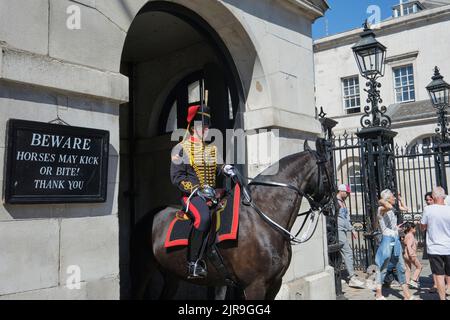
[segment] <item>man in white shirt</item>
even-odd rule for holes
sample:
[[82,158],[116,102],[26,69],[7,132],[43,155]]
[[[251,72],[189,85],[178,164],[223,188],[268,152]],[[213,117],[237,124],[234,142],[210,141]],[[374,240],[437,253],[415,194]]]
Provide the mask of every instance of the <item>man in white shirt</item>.
[[427,231],[426,239],[427,249],[432,273],[436,276],[438,292],[441,300],[446,300],[445,283],[445,276],[450,276],[450,207],[445,205],[445,200],[446,196],[445,191],[442,187],[434,187],[432,195],[434,200],[434,204],[426,207],[424,210],[421,222],[423,231]]

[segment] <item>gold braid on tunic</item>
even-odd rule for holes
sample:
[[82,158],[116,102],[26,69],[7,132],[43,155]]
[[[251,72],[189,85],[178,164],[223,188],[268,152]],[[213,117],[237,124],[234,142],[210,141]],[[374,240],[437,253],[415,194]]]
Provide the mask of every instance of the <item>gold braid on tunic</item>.
[[207,145],[202,141],[192,141],[188,139],[182,143],[184,153],[188,155],[189,157],[190,164],[193,168],[198,179],[200,184],[200,189],[207,185],[211,187],[215,188],[216,184],[217,158],[217,149],[215,146]]

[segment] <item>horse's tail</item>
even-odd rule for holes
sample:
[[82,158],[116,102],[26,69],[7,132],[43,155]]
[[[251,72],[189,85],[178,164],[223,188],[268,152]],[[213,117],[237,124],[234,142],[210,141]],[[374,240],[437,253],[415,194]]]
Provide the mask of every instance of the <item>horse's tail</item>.
[[133,228],[130,240],[130,267],[131,285],[132,299],[143,299],[145,296],[147,287],[152,277],[157,271],[157,262],[154,255],[152,245],[152,232],[154,217],[157,213],[165,209],[167,207],[159,207],[149,212],[142,218],[139,221]]

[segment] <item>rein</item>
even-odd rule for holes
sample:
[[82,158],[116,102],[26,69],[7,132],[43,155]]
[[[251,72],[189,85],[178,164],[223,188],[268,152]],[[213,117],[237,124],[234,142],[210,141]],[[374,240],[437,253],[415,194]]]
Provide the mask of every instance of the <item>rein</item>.
[[[264,220],[275,229],[283,234],[286,238],[290,240],[291,245],[297,245],[309,241],[314,234],[317,228],[319,219],[318,218],[322,212],[330,207],[333,203],[330,197],[325,198],[326,200],[324,205],[324,201],[319,202],[315,201],[312,197],[301,190],[298,187],[288,184],[276,182],[262,181],[258,181],[250,178],[246,178],[251,181],[247,186],[244,182],[244,178],[239,171],[235,172],[242,187],[246,205],[250,205],[260,216]],[[249,185],[257,185],[286,188],[294,191],[301,197],[306,198],[309,203],[311,208],[306,212],[298,214],[297,216],[306,216],[306,217],[297,233],[295,235],[281,226],[265,214],[254,202],[247,187]],[[312,150],[308,150],[316,156],[316,163],[319,168],[319,181],[318,185],[320,185],[321,180],[320,167],[328,161],[319,160]],[[299,238],[298,237],[308,220],[309,222],[306,232]],[[311,229],[315,219],[315,225],[313,230],[311,233]],[[325,171],[329,180],[329,174],[325,167]]]

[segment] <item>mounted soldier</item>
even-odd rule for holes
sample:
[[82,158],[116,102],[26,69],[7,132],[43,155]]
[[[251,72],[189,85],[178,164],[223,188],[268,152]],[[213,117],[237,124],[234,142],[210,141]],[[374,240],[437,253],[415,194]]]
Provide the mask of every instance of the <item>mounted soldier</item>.
[[182,203],[184,210],[193,223],[193,227],[189,237],[189,247],[187,256],[188,264],[188,279],[203,278],[207,276],[206,264],[202,259],[206,244],[208,232],[211,225],[211,214],[218,201],[219,196],[216,187],[216,181],[219,174],[223,173],[228,176],[234,176],[234,168],[230,165],[218,166],[216,146],[206,144],[205,140],[211,123],[211,115],[209,106],[202,104],[189,107],[187,119],[188,125],[186,135],[182,142],[175,147],[175,153],[172,153],[171,172],[171,181],[182,193]]

